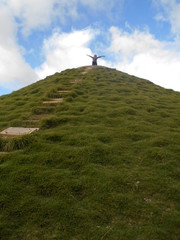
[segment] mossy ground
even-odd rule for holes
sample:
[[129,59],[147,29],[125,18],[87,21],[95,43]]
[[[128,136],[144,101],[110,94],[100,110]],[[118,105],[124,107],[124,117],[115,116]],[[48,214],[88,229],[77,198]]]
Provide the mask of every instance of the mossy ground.
[[[5,240],[9,239],[18,240],[43,239],[84,240],[90,239],[109,240],[148,240],[176,240],[179,236],[179,216],[178,205],[179,195],[178,172],[178,164],[180,157],[180,94],[170,90],[166,90],[147,81],[112,69],[98,67],[83,74],[84,68],[73,69],[58,73],[30,86],[6,96],[0,97],[0,130],[11,126],[32,127],[40,127],[40,131],[32,136],[9,140],[11,144],[4,139],[0,139],[0,148],[3,152],[5,148],[10,154],[0,154],[0,239]],[[64,97],[64,102],[55,106],[43,107],[42,102],[56,97]],[[69,88],[70,93],[60,94],[56,91]],[[76,79],[81,80],[76,84],[69,83]],[[34,119],[38,122],[29,121]]]

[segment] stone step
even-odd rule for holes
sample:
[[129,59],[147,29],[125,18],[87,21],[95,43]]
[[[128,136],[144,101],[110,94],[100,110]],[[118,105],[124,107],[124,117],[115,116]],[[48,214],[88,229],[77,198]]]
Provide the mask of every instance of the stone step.
[[58,99],[53,99],[48,101],[44,101],[43,104],[46,105],[55,105],[59,103],[63,102],[63,98],[56,98]]
[[23,135],[30,134],[39,130],[39,128],[31,128],[15,127],[12,127],[8,128],[4,130],[1,133],[0,131],[0,136],[6,137],[10,136],[11,137],[19,136]]
[[58,90],[57,93],[70,93],[72,91],[70,90]]

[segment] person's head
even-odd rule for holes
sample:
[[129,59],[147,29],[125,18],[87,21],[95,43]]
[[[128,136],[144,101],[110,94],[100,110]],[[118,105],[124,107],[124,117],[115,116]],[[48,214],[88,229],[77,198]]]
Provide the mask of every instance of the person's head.
[[94,57],[95,58],[98,56],[95,54]]

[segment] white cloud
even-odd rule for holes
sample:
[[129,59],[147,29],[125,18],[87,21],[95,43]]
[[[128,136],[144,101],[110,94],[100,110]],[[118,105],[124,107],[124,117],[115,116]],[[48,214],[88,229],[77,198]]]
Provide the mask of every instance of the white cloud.
[[150,33],[146,32],[142,32],[135,30],[134,32],[130,33],[125,32],[115,27],[110,28],[110,33],[112,37],[112,41],[109,50],[110,53],[113,53],[116,63],[111,64],[118,69],[143,78],[148,79],[158,85],[180,91],[180,53],[177,52],[175,47],[173,50],[173,43],[161,42],[155,39]]
[[119,51],[122,55],[124,60],[127,60],[132,57],[136,54],[146,51],[147,49],[151,49],[152,53],[154,49],[158,49],[160,47],[160,43],[156,40],[154,39],[152,35],[147,32],[141,32],[137,30],[136,30],[132,33],[131,34],[115,27],[111,27],[110,30],[110,32],[112,36],[112,40],[111,45],[109,49],[112,52],[118,53]]
[[2,87],[8,89],[12,91],[36,81],[38,78],[37,76],[31,68],[24,60],[21,55],[19,51],[16,47],[8,48],[1,48],[0,46],[0,87]]
[[45,61],[36,71],[39,77],[42,78],[46,77],[46,76],[54,73],[55,72],[63,70],[67,68],[77,67],[85,65],[89,65],[91,63],[91,59],[90,59],[85,55],[88,54],[92,54],[90,48],[89,49],[89,44],[97,34],[95,30],[92,31],[91,29],[85,29],[87,30],[75,31],[74,31],[70,33],[64,33],[56,32],[48,39],[44,40],[43,51],[45,57]]
[[[37,76],[31,68],[24,60],[22,54],[22,49],[17,45],[16,40],[16,35],[17,27],[11,15],[6,7],[1,7],[0,10],[0,33],[1,31],[0,40],[0,86],[1,88],[5,88],[10,90],[14,90],[33,82],[33,81],[37,80]],[[2,23],[6,23],[7,24],[2,24]]]
[[160,11],[155,18],[156,20],[161,21],[169,21],[171,25],[171,27],[172,33],[180,37],[180,2],[179,2],[175,0],[153,0],[153,2],[156,6],[161,7],[162,7],[163,11],[164,12]]
[[81,11],[81,14],[78,7],[83,6],[90,10],[92,13],[100,11],[103,12],[110,13],[113,8],[120,9],[123,4],[123,0],[100,0],[102,1],[94,0],[73,0],[69,1],[65,0],[26,0],[28,1],[22,0],[0,0],[3,2],[1,4],[6,6],[10,10],[12,15],[18,19],[19,25],[21,29],[24,36],[28,36],[33,30],[42,29],[48,28],[54,20],[60,19],[61,24],[65,23],[67,19],[76,19],[83,15]]
[[[15,22],[13,21],[13,17],[9,14],[8,10],[4,7],[0,7],[0,34],[1,32],[0,37],[1,44],[6,44],[6,45],[11,43],[16,39],[14,39],[16,34],[17,28]],[[3,24],[4,23],[6,24]]]
[[20,0],[7,0],[7,4],[6,5],[9,9],[11,12],[12,16],[18,18],[19,22],[19,26],[22,30],[23,34],[27,36],[33,29],[38,29],[47,27],[50,25],[52,16],[53,16],[53,5],[55,1],[53,0],[45,0],[47,1],[41,0],[32,0],[28,1]]

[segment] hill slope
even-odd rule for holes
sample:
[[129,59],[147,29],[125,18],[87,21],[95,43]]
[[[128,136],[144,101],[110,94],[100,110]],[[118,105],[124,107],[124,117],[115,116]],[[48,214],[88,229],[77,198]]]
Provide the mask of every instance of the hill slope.
[[[111,69],[99,67],[93,69],[85,67],[63,71],[9,95],[0,97],[0,131],[10,126],[33,127],[40,127],[40,131],[33,135],[10,139],[0,138],[0,151],[5,152],[0,154],[0,239],[4,240],[11,239],[49,239],[77,240],[86,239],[113,239],[121,240],[132,239],[143,240],[152,239],[163,240],[178,239],[179,234],[178,229],[179,214],[178,209],[178,162],[180,158],[180,94],[157,86],[145,80]],[[57,105],[43,104],[43,101],[61,97],[65,100]],[[63,92],[59,90],[66,90],[71,92]]]

